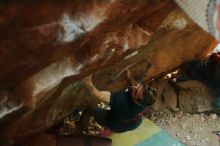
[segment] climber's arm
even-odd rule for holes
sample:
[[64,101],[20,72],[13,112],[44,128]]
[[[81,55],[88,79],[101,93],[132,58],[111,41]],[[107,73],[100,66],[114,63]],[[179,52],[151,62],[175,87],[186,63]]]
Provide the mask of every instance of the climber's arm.
[[138,86],[136,85],[141,84],[139,83],[132,77],[131,72],[130,70],[127,70],[126,73],[128,79],[132,87],[133,86]]
[[92,81],[92,77],[91,75],[83,79],[83,82],[86,88],[90,93],[91,94],[96,97],[100,100],[106,103],[109,103],[110,101],[110,97],[111,93],[108,91],[102,91],[98,90],[93,84]]

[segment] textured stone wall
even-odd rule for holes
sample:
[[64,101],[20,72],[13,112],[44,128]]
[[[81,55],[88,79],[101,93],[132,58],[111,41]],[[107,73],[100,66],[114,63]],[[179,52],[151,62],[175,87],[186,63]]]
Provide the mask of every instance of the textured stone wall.
[[32,1],[24,0],[19,1],[13,0],[7,2],[3,1],[0,6],[0,66],[1,70],[0,75],[0,113],[1,141],[10,144],[18,143],[32,135],[42,131],[57,123],[65,117],[75,110],[83,108],[86,104],[95,102],[84,89],[80,81],[83,77],[90,74],[94,74],[94,82],[97,87],[101,89],[107,89],[114,91],[125,88],[127,84],[123,71],[127,68],[130,68],[136,78],[149,82],[153,78],[160,76],[176,68],[186,61],[205,57],[208,52],[216,45],[216,41],[209,35],[192,22],[186,15],[181,12],[171,0],[137,0],[133,1],[125,0],[90,0],[86,1],[76,0],[65,0],[61,1],[57,0]]

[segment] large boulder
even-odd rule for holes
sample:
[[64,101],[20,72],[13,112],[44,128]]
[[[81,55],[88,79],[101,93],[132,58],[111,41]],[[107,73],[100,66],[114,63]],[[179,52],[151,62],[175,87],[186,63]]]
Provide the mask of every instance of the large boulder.
[[90,74],[94,75],[93,79],[95,84],[98,88],[107,90],[114,91],[126,88],[127,82],[123,72],[128,68],[130,68],[135,77],[148,82],[178,67],[185,62],[195,59],[203,58],[214,48],[217,43],[211,36],[200,28],[193,22],[170,0],[137,0],[133,1],[123,0],[114,0],[100,1],[92,0],[84,1],[78,0],[72,1],[68,0],[58,1],[51,0],[37,1],[22,0],[22,1],[11,0],[0,2],[0,66],[1,70],[0,75],[0,113],[1,141],[2,145],[6,145],[15,144],[36,133],[38,133],[54,125],[77,109],[81,109],[94,101],[84,89],[80,81],[84,77]]

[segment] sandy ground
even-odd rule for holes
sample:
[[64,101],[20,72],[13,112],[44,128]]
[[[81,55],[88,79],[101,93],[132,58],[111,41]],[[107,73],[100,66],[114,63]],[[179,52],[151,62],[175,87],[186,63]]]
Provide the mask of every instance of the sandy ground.
[[220,131],[220,117],[219,117],[215,114],[192,114],[194,115],[188,114],[184,114],[180,111],[176,113],[175,114],[162,112],[154,113],[151,118],[152,121],[169,133],[174,137],[178,139],[184,144],[187,146],[220,146],[218,139],[218,136],[212,133],[214,131]]

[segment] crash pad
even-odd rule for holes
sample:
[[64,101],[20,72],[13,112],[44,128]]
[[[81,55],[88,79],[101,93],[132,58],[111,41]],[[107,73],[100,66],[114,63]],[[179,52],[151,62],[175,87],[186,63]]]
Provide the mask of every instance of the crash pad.
[[112,139],[112,146],[184,146],[180,141],[172,137],[162,129],[156,125],[151,121],[147,119],[143,119],[143,121],[141,125],[136,129],[132,131],[130,131],[123,133],[113,133],[107,137],[111,138],[109,139]]

